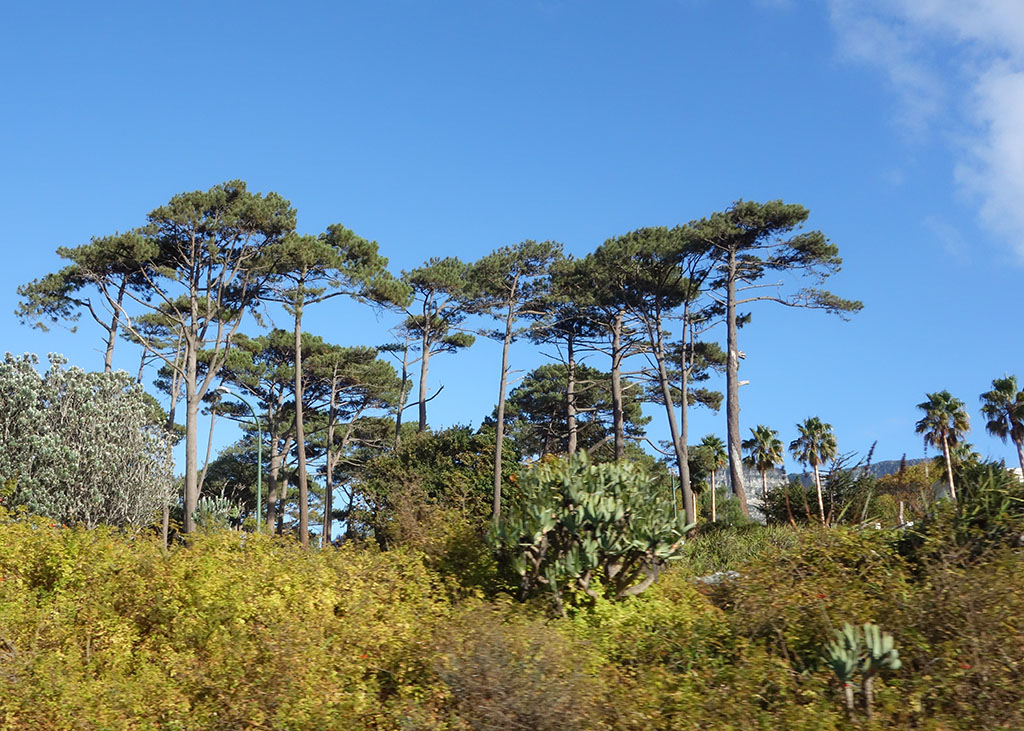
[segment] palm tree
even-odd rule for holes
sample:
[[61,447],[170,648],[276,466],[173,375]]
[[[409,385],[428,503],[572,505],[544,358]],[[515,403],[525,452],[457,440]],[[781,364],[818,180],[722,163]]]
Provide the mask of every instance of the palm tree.
[[952,396],[948,390],[926,394],[927,401],[921,403],[916,406],[925,412],[925,416],[916,423],[916,432],[923,435],[925,444],[942,449],[945,458],[948,483],[951,498],[956,501],[956,493],[953,478],[950,450],[969,431],[969,416],[962,401]]
[[820,518],[822,525],[826,524],[823,504],[823,500],[819,469],[819,465],[828,460],[837,457],[837,443],[830,424],[824,423],[817,417],[810,417],[797,426],[800,436],[792,442],[789,447],[794,456],[799,462],[810,465],[814,474]]
[[1024,474],[1024,391],[1018,389],[1017,379],[1013,374],[1002,378],[994,379],[992,383],[993,389],[980,395],[982,406],[981,411],[983,416],[987,418],[986,429],[990,434],[999,438],[1005,443],[1008,437],[1017,448],[1021,469]]
[[742,448],[750,453],[744,459],[745,464],[759,471],[762,477],[762,500],[767,496],[766,474],[768,470],[774,469],[776,465],[782,464],[784,455],[784,445],[778,438],[778,432],[764,425],[759,425],[755,428],[751,428],[752,437],[742,442]]
[[711,473],[711,519],[714,523],[717,519],[716,512],[716,472],[727,464],[728,454],[725,443],[718,437],[712,434],[708,434],[702,438],[700,446],[705,448],[711,459],[712,468]]

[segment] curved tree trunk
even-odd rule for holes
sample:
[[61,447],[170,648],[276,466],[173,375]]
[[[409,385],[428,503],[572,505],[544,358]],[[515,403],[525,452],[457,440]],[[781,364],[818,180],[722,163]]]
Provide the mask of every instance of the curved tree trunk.
[[[687,457],[675,420],[675,409],[671,393],[671,388],[666,368],[664,351],[659,326],[654,346],[661,390],[669,425],[671,439],[677,462],[684,502],[685,520],[688,525],[695,523],[697,518],[694,494],[689,483],[689,476],[687,466]],[[714,515],[714,507],[711,514]]]
[[736,305],[736,287],[735,282],[737,267],[735,251],[730,250],[728,260],[727,313],[727,389],[726,403],[730,480],[733,491],[739,500],[742,513],[749,518],[749,510],[743,483],[741,446],[742,440],[740,433],[738,387],[738,335]]
[[[112,362],[114,350],[122,308],[123,300],[127,286],[128,280],[128,274],[123,275],[116,299],[116,305],[112,308],[113,312],[110,324],[108,328],[108,335],[104,361],[104,372],[109,374],[112,370]],[[142,352],[145,353],[145,347]],[[139,380],[141,383],[141,374]]]

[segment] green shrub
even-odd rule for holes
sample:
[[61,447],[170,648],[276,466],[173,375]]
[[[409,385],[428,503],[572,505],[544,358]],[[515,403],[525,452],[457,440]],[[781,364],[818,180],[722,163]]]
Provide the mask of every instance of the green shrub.
[[493,528],[489,538],[508,566],[520,576],[524,596],[540,590],[550,591],[560,609],[565,593],[580,592],[594,599],[601,595],[600,586],[609,597],[620,599],[640,593],[653,583],[664,564],[679,554],[687,528],[680,517],[674,517],[662,491],[632,462],[591,464],[584,453],[570,459],[552,459],[534,466],[521,476],[518,498],[509,502],[499,525]]

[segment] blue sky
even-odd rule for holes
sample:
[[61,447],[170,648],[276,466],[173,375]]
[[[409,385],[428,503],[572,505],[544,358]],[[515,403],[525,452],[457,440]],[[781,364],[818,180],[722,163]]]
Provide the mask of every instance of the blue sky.
[[[659,0],[633,2],[377,0],[339,3],[21,3],[8,8],[0,36],[0,208],[6,264],[0,271],[0,332],[4,351],[61,352],[83,368],[101,368],[100,333],[84,321],[78,333],[32,331],[14,318],[17,286],[62,266],[54,249],[141,224],[146,213],[178,193],[241,177],[254,190],[280,192],[298,209],[300,230],[315,234],[336,221],[377,242],[397,272],[437,254],[473,259],[524,238],[561,240],[569,252],[584,255],[605,239],[642,226],[675,225],[724,208],[737,199],[784,199],[810,208],[810,224],[838,244],[846,265],[829,287],[866,305],[849,323],[819,313],[760,306],[742,336],[742,430],[765,422],[791,441],[795,423],[814,414],[834,425],[841,451],[864,451],[877,439],[876,459],[923,454],[913,426],[926,391],[949,389],[971,408],[975,428],[969,438],[982,453],[1016,463],[1013,449],[985,435],[977,396],[1007,371],[1024,377],[1024,351],[1018,323],[1024,236],[1024,6],[1017,0],[830,0],[826,2]],[[430,405],[433,424],[478,423],[496,401],[499,348],[483,342],[462,355],[439,357],[431,376],[448,389]],[[341,344],[379,344],[395,319],[334,301],[309,314],[309,329]],[[699,414],[693,434],[725,433],[724,414]],[[525,343],[513,351],[513,367],[531,368],[544,360]],[[138,357],[122,345],[117,365],[134,372]]]

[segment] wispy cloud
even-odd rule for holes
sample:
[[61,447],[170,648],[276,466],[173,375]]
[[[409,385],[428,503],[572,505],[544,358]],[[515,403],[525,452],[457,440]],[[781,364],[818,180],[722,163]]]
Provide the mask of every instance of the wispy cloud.
[[955,177],[964,192],[977,202],[979,217],[983,224],[1006,240],[1024,263],[1024,3],[1020,0],[829,0],[831,18],[843,52],[853,60],[874,65],[883,71],[902,100],[901,122],[916,135],[936,132],[952,142],[957,159]]

